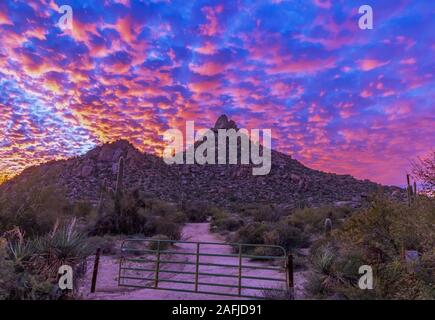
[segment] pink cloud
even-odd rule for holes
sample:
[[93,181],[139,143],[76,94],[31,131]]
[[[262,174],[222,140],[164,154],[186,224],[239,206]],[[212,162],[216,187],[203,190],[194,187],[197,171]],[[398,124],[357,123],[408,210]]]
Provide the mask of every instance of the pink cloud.
[[217,15],[221,13],[223,10],[223,5],[219,5],[215,7],[205,7],[201,10],[205,13],[207,21],[209,22],[206,24],[200,25],[199,29],[201,34],[208,36],[213,36],[217,34],[217,33],[221,31],[222,26],[219,26]]
[[390,62],[388,61],[383,61],[372,59],[362,59],[364,60],[359,60],[357,61],[359,66],[361,70],[366,71],[370,71],[377,68],[381,67],[388,64]]
[[309,74],[314,73],[331,68],[335,66],[335,58],[330,58],[326,59],[320,60],[322,59],[312,60],[304,60],[292,61],[294,60],[280,62],[271,67],[267,68],[266,72],[269,74],[292,73],[305,73]]

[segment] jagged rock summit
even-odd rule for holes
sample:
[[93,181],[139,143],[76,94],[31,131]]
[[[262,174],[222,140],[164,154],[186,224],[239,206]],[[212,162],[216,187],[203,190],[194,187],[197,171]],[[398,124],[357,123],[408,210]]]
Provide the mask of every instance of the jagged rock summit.
[[238,130],[238,128],[236,124],[233,120],[229,120],[227,116],[224,114],[217,119],[217,120],[213,128],[211,128],[215,130],[222,129],[233,129]]
[[[210,202],[224,206],[236,203],[271,203],[289,207],[305,205],[310,206],[339,203],[356,205],[370,193],[379,190],[389,194],[403,195],[403,190],[396,187],[387,187],[365,180],[358,180],[349,175],[339,175],[310,169],[288,155],[272,150],[272,162],[270,174],[262,176],[252,176],[252,165],[196,165],[167,165],[161,157],[141,152],[125,139],[98,146],[83,155],[65,160],[50,162],[24,170],[20,175],[0,186],[0,192],[14,192],[16,186],[25,183],[27,188],[53,185],[66,191],[68,197],[75,200],[97,201],[101,185],[115,186],[118,162],[120,157],[124,158],[125,165],[124,174],[124,185],[126,189],[139,189],[142,193],[165,200],[177,202],[184,200],[197,200]],[[225,115],[221,115],[212,129],[237,129],[237,125]]]

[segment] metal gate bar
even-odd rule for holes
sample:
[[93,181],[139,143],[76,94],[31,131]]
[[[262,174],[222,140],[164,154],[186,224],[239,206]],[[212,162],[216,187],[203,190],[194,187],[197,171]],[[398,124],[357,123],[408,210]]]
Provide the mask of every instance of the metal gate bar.
[[[287,262],[288,258],[284,248],[278,246],[235,243],[201,242],[170,240],[148,239],[126,239],[121,246],[122,256],[119,263],[119,270],[118,285],[122,286],[196,293],[253,298],[261,298],[263,297],[243,292],[246,290],[277,291],[293,291],[293,284],[288,274]],[[203,246],[225,246],[239,249],[237,254],[201,252]],[[265,282],[276,282],[285,284],[285,288],[262,287],[243,284],[243,279],[250,280],[259,280]],[[264,276],[245,275],[248,270],[263,270],[284,272],[284,278]],[[201,257],[212,257],[233,258],[238,260],[238,264],[224,263],[201,262]],[[216,283],[200,281],[201,276],[221,278],[237,279],[237,284]],[[238,268],[237,274],[219,273],[201,271],[201,267],[216,267],[231,270]],[[244,253],[247,248],[260,248],[280,253],[274,256],[270,253],[263,255]],[[201,290],[199,286],[218,287],[237,289],[237,293],[231,293],[205,290]],[[189,265],[195,268],[191,271],[162,269],[162,265]],[[276,262],[278,266],[265,266],[243,263],[245,259]],[[163,251],[161,248],[175,245],[192,245],[193,252],[169,249]],[[194,289],[166,287],[159,286],[159,283],[169,283],[194,285]],[[185,275],[193,275],[192,281],[183,279],[165,279],[162,274]],[[193,261],[175,261],[168,259],[170,255],[192,257]],[[128,271],[153,273],[154,277],[128,274]],[[129,283],[125,280],[151,281],[152,285]],[[154,267],[128,265],[128,263],[145,264],[154,264]],[[129,257],[129,255],[152,255],[145,257]],[[150,244],[154,248],[158,250],[150,249]]]

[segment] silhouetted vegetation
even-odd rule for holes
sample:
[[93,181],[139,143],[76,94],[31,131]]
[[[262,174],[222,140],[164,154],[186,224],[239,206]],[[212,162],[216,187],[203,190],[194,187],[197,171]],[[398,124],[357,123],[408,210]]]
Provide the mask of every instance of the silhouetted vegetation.
[[3,234],[0,238],[0,299],[38,300],[61,299],[65,293],[60,290],[57,281],[59,267],[66,264],[73,268],[76,281],[80,276],[80,272],[83,268],[87,257],[90,253],[86,236],[82,233],[78,232],[76,228],[76,220],[74,219],[63,225],[56,223],[51,231],[45,235],[34,238],[27,238],[24,233],[17,227]]
[[[405,204],[395,203],[382,197],[375,199],[370,207],[355,214],[343,223],[342,227],[333,231],[331,235],[316,242],[311,251],[311,262],[312,270],[308,283],[308,291],[313,297],[322,298],[333,297],[347,299],[435,299],[434,279],[435,243],[435,200],[421,196],[410,208]],[[361,290],[357,285],[359,277],[358,268],[363,265],[371,266],[374,272],[374,290]],[[417,258],[412,261],[405,257],[409,249],[417,253]]]

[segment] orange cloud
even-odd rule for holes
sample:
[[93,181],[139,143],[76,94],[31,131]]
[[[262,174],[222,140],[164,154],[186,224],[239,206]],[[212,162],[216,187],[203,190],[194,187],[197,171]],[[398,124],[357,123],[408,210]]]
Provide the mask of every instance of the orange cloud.
[[377,68],[381,67],[388,64],[390,62],[388,61],[383,61],[372,59],[364,59],[362,60],[358,60],[358,63],[361,70],[366,71],[370,71]]

